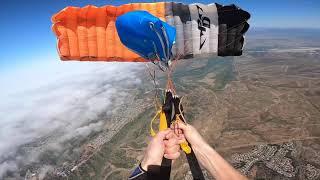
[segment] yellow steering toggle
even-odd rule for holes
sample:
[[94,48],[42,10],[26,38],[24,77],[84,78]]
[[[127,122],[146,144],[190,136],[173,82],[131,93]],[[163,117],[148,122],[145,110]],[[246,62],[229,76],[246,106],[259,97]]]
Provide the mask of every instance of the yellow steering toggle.
[[[151,119],[150,128],[150,133],[152,137],[156,135],[155,131],[153,129],[153,123],[155,119],[159,116],[159,131],[162,131],[167,129],[168,128],[167,124],[167,120],[164,112],[163,112],[162,109],[158,110],[156,114],[152,120]],[[191,153],[191,149],[187,141],[185,141],[180,144],[181,149],[187,154],[189,154]],[[180,120],[179,116],[176,116],[176,120]]]

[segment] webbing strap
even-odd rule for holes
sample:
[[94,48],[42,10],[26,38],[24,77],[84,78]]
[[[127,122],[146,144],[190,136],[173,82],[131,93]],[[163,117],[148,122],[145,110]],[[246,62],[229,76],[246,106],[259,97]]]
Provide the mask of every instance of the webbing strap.
[[200,166],[196,157],[192,149],[192,148],[191,146],[191,151],[188,155],[187,153],[186,156],[192,175],[194,180],[205,180],[205,179]]
[[[180,103],[180,99],[177,97],[173,97],[171,92],[167,92],[166,94],[165,103],[160,110],[158,110],[156,114],[152,120],[151,119],[150,130],[151,136],[155,136],[156,133],[153,129],[153,121],[158,118],[158,115],[160,120],[159,127],[159,131],[164,130],[168,128],[174,121],[184,120],[181,119],[182,117],[180,113],[183,113],[183,109],[181,104]],[[204,180],[204,177],[201,168],[193,151],[191,145],[186,141],[181,144],[180,145],[181,149],[185,152],[188,163],[194,180]],[[163,157],[162,161],[161,166],[164,167],[168,168],[168,170],[164,176],[165,177],[169,180],[170,178],[172,160]],[[172,117],[172,113],[174,114],[173,119]],[[181,108],[182,112],[179,112]]]
[[[192,146],[188,144],[187,140],[185,143],[186,143],[187,147],[184,148],[187,148],[189,153],[185,152],[188,163],[194,180],[204,180],[204,176],[202,172],[201,168],[195,155],[192,149]],[[185,120],[183,114],[183,107],[180,102],[180,98],[177,97],[173,99],[175,108],[175,112],[176,120],[180,120],[184,122],[185,122]]]

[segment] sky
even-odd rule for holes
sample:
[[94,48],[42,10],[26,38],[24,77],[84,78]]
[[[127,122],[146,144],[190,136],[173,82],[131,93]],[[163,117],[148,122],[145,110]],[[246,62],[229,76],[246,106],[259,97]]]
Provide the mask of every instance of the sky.
[[[10,70],[13,67],[31,64],[34,61],[41,61],[48,58],[55,61],[59,59],[56,50],[56,41],[51,29],[51,16],[67,6],[84,6],[88,4],[99,6],[110,4],[118,5],[130,2],[137,2],[142,0],[30,0],[26,1],[20,0],[5,0],[1,2],[1,8],[0,15],[2,24],[0,30],[2,36],[0,46],[1,51],[0,56],[0,71]],[[218,0],[214,1],[204,0],[182,0],[181,2],[189,3],[196,2],[206,3],[215,2],[222,4],[229,4],[233,3],[250,12],[252,16],[250,20],[251,27],[298,28],[320,28],[320,24],[319,20],[320,16],[320,1],[316,0],[263,0]]]

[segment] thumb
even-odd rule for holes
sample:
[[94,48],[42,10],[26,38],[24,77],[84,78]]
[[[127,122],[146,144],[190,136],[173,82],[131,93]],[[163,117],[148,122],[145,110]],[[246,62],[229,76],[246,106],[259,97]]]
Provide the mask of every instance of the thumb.
[[178,128],[183,130],[184,132],[187,128],[187,124],[185,124],[185,123],[181,121],[177,121],[178,127]]

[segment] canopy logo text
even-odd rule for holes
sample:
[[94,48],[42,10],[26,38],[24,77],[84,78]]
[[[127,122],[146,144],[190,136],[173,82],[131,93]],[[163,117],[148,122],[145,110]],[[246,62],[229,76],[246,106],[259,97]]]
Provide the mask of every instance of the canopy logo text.
[[207,38],[203,37],[204,36],[204,32],[206,32],[206,28],[210,28],[210,19],[202,14],[204,13],[203,9],[200,6],[196,5],[197,7],[198,13],[198,17],[199,17],[197,21],[198,25],[198,29],[200,30],[200,47],[199,49],[200,51],[206,41],[206,39]]

